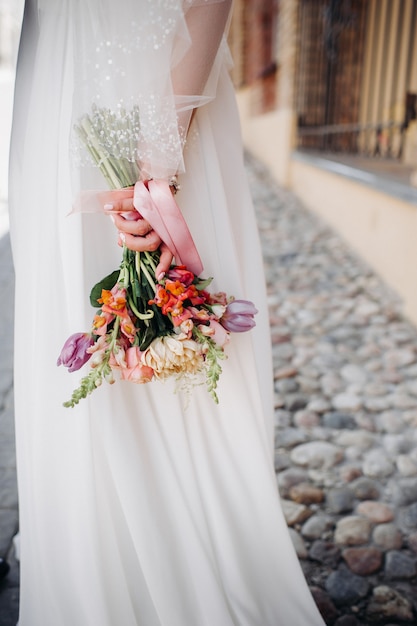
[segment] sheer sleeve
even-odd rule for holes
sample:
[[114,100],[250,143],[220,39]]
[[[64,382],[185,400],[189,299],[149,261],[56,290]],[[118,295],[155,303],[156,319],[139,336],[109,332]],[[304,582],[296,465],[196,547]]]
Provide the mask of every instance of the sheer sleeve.
[[[186,15],[186,23],[191,42],[190,46],[183,58],[172,71],[172,82],[177,104],[178,124],[185,139],[193,110],[205,102],[202,94],[206,93],[206,102],[212,98],[215,86],[207,84],[209,77],[212,72],[231,8],[231,0],[225,0],[221,2],[208,3],[198,2],[192,5]],[[217,82],[217,73],[213,72],[214,82]]]
[[[97,169],[79,137],[80,122],[86,119],[97,128],[97,141],[102,142],[112,158],[139,163],[142,178],[167,178],[184,170],[182,153],[193,109],[207,103],[215,96],[217,77],[228,53],[224,35],[232,0],[84,0],[71,3],[74,47],[74,129],[71,142],[73,161],[81,179],[80,189],[100,186]],[[53,5],[52,0],[40,0],[45,5]]]

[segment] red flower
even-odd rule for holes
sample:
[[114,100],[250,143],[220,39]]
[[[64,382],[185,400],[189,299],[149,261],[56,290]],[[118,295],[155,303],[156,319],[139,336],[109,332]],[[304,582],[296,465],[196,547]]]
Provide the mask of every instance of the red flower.
[[168,279],[175,281],[177,280],[181,282],[185,287],[190,286],[194,279],[194,275],[191,271],[187,270],[185,266],[175,266],[168,271],[167,274]]

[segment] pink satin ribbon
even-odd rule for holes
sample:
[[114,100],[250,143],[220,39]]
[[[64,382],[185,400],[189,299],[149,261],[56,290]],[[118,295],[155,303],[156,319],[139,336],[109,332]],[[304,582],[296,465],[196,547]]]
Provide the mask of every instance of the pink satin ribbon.
[[144,219],[149,222],[153,229],[167,246],[175,257],[177,264],[184,265],[197,276],[202,272],[203,266],[190,232],[179,208],[173,197],[167,181],[161,180],[149,180],[146,186],[142,181],[137,182],[134,187],[133,202],[134,206]]
[[[179,208],[173,197],[168,182],[163,180],[150,180],[146,184],[141,181],[137,182],[134,187],[100,192],[93,191],[85,192],[79,195],[74,204],[73,212],[98,212],[103,210],[103,205],[122,201],[133,197],[133,205],[143,218],[147,220],[153,229],[167,246],[175,257],[177,264],[184,265],[197,276],[203,271],[203,266],[190,232]],[[126,218],[135,218],[126,214]]]

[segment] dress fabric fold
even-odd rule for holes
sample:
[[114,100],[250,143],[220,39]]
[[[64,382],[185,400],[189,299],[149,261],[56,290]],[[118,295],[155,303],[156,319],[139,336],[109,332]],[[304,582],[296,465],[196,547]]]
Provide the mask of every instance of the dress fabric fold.
[[[203,386],[194,389],[187,402],[171,381],[140,385],[119,381],[112,386],[105,384],[74,409],[63,408],[79,378],[55,365],[61,347],[70,334],[90,328],[93,313],[88,298],[91,286],[119,265],[121,253],[114,227],[104,214],[70,213],[75,192],[99,178],[80,165],[74,176],[72,137],[74,120],[86,105],[85,95],[76,99],[79,77],[77,35],[92,19],[114,42],[124,22],[136,21],[150,37],[157,12],[173,26],[166,39],[179,60],[188,45],[185,11],[192,2],[135,0],[41,0],[26,3],[18,67],[11,151],[10,188],[10,222],[16,277],[15,399],[21,542],[21,602],[19,626],[318,626],[323,624],[303,577],[280,507],[272,461],[272,372],[265,289],[257,228],[245,175],[239,125],[225,45],[221,44],[208,84],[216,93],[203,93],[186,142],[177,199],[204,264],[204,276],[214,276],[212,289],[254,301],[259,311],[255,330],[232,337],[219,386],[219,405],[215,404]],[[141,51],[144,66],[154,58],[151,48]],[[94,32],[95,44],[101,43],[101,34]],[[198,1],[192,10],[206,5]]]

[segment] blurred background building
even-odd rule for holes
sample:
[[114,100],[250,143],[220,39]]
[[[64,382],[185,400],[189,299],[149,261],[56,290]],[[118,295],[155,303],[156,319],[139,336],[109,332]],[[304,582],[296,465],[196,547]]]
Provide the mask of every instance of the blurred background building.
[[236,0],[229,41],[235,61],[233,76],[237,90],[245,145],[256,156],[268,165],[279,183],[291,188],[309,208],[322,216],[364,257],[403,298],[406,314],[417,323],[417,0]]

